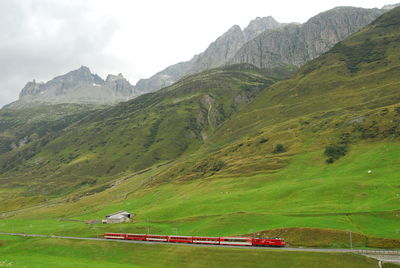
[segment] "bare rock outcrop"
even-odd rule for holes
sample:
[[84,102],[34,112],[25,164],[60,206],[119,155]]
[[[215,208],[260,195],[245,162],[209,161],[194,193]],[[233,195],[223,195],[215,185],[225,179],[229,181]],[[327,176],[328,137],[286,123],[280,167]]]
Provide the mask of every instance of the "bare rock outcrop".
[[192,74],[223,65],[248,41],[252,38],[267,30],[278,28],[284,25],[278,22],[271,17],[266,17],[264,18],[257,18],[251,21],[247,27],[242,31],[238,25],[234,25],[226,32],[209,45],[209,47],[203,52],[194,56],[191,60],[173,65],[167,68],[147,79],[141,79],[135,86],[135,92],[146,93],[156,91],[162,88],[170,85],[187,75]]
[[242,46],[235,56],[227,62],[231,64],[242,63],[249,63],[261,68],[272,68],[290,65],[300,66],[326,52],[337,43],[373,21],[385,11],[378,9],[368,9],[349,7],[339,7],[319,14],[313,17],[303,24],[290,24],[280,29],[267,31],[259,35]]
[[38,83],[34,80],[27,83],[20,93],[19,100],[7,106],[9,108],[19,108],[44,104],[76,103],[81,104],[85,103],[90,104],[111,104],[131,98],[134,94],[133,87],[121,74],[117,75],[109,75],[105,81],[99,75],[91,73],[88,67],[83,66],[78,69],[57,77],[45,83],[43,82]]

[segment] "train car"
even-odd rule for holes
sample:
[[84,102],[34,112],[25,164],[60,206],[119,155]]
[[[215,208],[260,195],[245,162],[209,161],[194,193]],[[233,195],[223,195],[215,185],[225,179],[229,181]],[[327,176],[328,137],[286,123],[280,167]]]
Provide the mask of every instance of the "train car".
[[284,239],[278,238],[262,238],[240,237],[203,237],[181,236],[154,235],[136,234],[109,233],[108,233],[104,233],[104,238],[109,239],[127,240],[148,241],[160,242],[183,243],[203,244],[218,245],[243,246],[261,246],[280,247],[284,247],[286,244]]
[[280,238],[253,238],[252,243],[253,246],[267,246],[280,247],[284,247],[286,244],[284,240]]
[[220,238],[218,237],[193,237],[193,242],[191,243],[200,244],[210,244],[219,245],[220,243]]
[[116,233],[105,233],[104,236],[104,238],[109,239],[116,239],[125,240],[126,238],[126,234]]
[[164,235],[146,235],[146,241],[164,242],[168,242],[168,236]]
[[145,241],[146,241],[147,237],[147,235],[143,234],[126,234],[126,239],[129,240]]
[[169,236],[168,238],[168,242],[179,243],[192,243],[193,241],[193,237],[189,236]]
[[252,239],[254,238],[248,237],[220,237],[220,245],[224,245],[241,246],[252,246]]

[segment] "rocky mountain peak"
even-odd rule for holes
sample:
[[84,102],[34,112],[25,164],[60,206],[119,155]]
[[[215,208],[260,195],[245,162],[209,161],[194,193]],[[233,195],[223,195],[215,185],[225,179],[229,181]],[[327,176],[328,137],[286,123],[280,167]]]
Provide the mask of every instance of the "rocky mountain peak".
[[229,59],[250,39],[265,31],[279,27],[281,27],[286,24],[280,24],[271,17],[259,18],[254,19],[243,31],[239,25],[233,25],[231,28],[209,45],[209,46],[206,50],[199,54],[194,56],[191,60],[172,65],[154,75],[148,79],[141,79],[135,86],[135,92],[143,93],[155,91],[159,89],[170,85],[186,75],[192,74],[212,68],[220,66],[228,62]]
[[386,5],[381,8],[384,10],[390,10],[399,6],[400,6],[400,3],[396,3],[398,4],[392,4]]
[[122,74],[122,73],[117,74],[119,75],[115,75],[109,74],[106,79],[105,84],[110,88],[114,90],[117,94],[128,97],[132,95],[133,95],[133,87],[129,82]]
[[240,26],[234,25],[226,32],[212,43],[210,45],[207,49],[192,60],[192,67],[185,73],[188,74],[195,73],[223,65],[240,49],[243,44],[247,42],[249,38],[253,38],[259,34],[270,29],[274,29],[283,25],[276,21],[271,17],[267,17],[263,18],[257,18],[251,22],[248,27],[247,26],[243,32]]
[[108,74],[107,79],[106,77],[106,82],[112,82],[118,80],[126,80],[124,76],[123,77],[122,73],[120,73],[117,75]]
[[45,83],[41,82],[37,83],[35,79],[32,80],[34,81],[31,81],[27,82],[27,83],[21,91],[19,97],[20,95],[20,98],[26,95],[36,95],[40,93],[43,85]]
[[275,20],[272,16],[268,16],[266,17],[258,17],[250,22],[246,28],[244,28],[243,33],[247,41],[252,39],[263,32],[269,30],[273,29],[278,28],[284,25]]
[[289,24],[283,27],[278,31],[271,30],[263,32],[242,46],[229,62],[230,64],[243,63],[249,63],[261,68],[271,68],[287,66],[288,65],[300,67],[308,61],[317,57],[331,48],[337,43],[363,27],[370,23],[383,14],[383,11],[378,9],[369,9],[350,7],[339,7],[323,12],[311,18],[305,24]]
[[64,75],[58,77],[62,78],[73,77],[79,78],[83,78],[85,79],[87,78],[91,79],[92,75],[92,74],[89,68],[85,66],[81,66],[81,67],[75,70],[71,71]]
[[[103,79],[96,74],[92,74],[92,73],[89,68],[85,66],[81,66],[80,68],[69,72],[67,74],[59,76],[53,79],[54,80],[58,82],[70,83],[74,84],[83,83],[94,84],[92,83],[98,84],[102,84],[104,83]],[[72,85],[67,85],[70,86]]]
[[117,75],[108,75],[106,81],[96,74],[92,73],[89,68],[84,65],[77,69],[56,77],[45,83],[38,83],[34,80],[27,83],[21,91],[19,100],[8,107],[21,107],[32,106],[40,104],[79,103],[104,104],[109,104],[126,100],[133,96],[133,86],[125,79],[121,73]]
[[235,25],[232,26],[224,35],[235,33],[243,32],[242,31],[240,26],[235,24]]
[[213,42],[209,46],[205,51],[201,53],[196,57],[194,59],[192,67],[187,73],[195,73],[211,68],[219,66],[225,62],[229,58],[243,45],[245,41],[242,30],[239,25],[234,25],[227,31]]
[[76,72],[80,72],[86,74],[91,74],[91,72],[89,68],[83,65],[78,69],[74,71]]
[[339,6],[323,12],[316,15],[309,19],[306,23],[320,21],[325,21],[335,19],[341,19],[345,17],[350,19],[354,21],[358,20],[361,15],[362,19],[367,16],[375,17],[380,15],[384,13],[383,12],[378,10],[379,9],[368,9],[355,7],[345,6]]

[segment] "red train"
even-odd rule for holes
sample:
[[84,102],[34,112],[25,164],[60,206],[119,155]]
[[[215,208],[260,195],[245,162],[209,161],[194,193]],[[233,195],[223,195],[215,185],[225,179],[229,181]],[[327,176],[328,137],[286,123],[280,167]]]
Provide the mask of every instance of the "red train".
[[284,247],[286,243],[283,239],[279,238],[263,238],[241,237],[204,237],[182,236],[153,235],[151,234],[148,235],[144,234],[134,234],[112,233],[105,233],[103,238],[110,239],[130,240],[145,241],[167,242],[174,243],[179,243],[202,244],[221,245],[244,246],[265,246],[280,247]]

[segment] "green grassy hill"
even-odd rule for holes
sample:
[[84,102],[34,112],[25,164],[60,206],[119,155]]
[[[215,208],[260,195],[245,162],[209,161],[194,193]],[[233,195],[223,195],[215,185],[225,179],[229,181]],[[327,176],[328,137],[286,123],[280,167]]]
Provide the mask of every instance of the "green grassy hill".
[[[143,95],[131,101],[93,113],[57,134],[36,139],[25,146],[0,155],[0,185],[29,197],[58,196],[78,189],[101,184],[128,172],[136,172],[150,167],[155,164],[161,164],[175,159],[183,154],[194,152],[215,130],[221,124],[253,100],[261,90],[275,82],[282,74],[268,74],[248,65],[238,65],[222,69],[216,69],[188,77],[172,86],[155,93]],[[18,133],[18,127],[10,128]],[[9,208],[9,201],[5,207]],[[100,187],[100,191],[105,189]]]
[[[226,68],[212,70],[188,77],[170,87],[88,116],[42,147],[30,158],[17,163],[13,154],[3,154],[0,158],[2,170],[0,190],[2,216],[0,230],[92,236],[105,231],[162,233],[167,234],[210,235],[271,234],[282,236],[294,245],[347,247],[349,230],[355,233],[355,245],[359,247],[381,247],[400,248],[400,233],[398,225],[400,218],[400,86],[400,8],[396,8],[302,68],[289,79],[274,83],[278,79],[254,69]],[[84,225],[85,220],[102,218],[107,214],[120,210],[128,210],[136,215],[134,222],[117,225]],[[11,211],[17,200],[21,210]],[[29,146],[18,151],[22,156]]]
[[39,139],[47,135],[53,135],[71,124],[88,115],[90,112],[101,109],[101,106],[70,104],[61,104],[57,105],[45,105],[23,109],[17,109],[9,108],[0,110],[0,155]]

